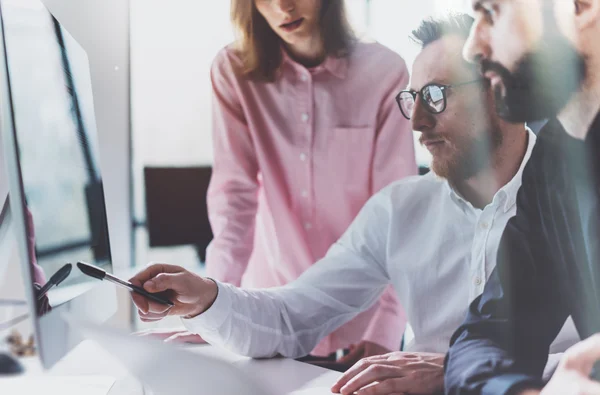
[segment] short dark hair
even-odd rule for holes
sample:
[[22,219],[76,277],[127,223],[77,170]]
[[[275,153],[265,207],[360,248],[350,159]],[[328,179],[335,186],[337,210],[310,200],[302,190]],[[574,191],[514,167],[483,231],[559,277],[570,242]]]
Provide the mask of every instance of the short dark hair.
[[423,49],[430,44],[448,35],[457,35],[466,39],[468,38],[474,19],[469,15],[462,13],[453,13],[441,19],[428,18],[430,19],[423,20],[418,28],[412,31],[411,39],[418,44]]

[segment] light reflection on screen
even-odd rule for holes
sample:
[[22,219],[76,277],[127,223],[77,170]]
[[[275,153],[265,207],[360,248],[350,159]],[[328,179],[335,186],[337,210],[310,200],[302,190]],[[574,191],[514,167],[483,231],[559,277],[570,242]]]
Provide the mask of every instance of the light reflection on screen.
[[[101,176],[98,161],[98,149],[89,64],[86,52],[37,0],[4,0],[2,4],[8,65],[12,96],[14,117],[28,218],[31,254],[36,258],[32,268],[32,276],[38,290],[62,267],[68,262],[86,261],[112,271]],[[40,313],[48,312],[54,306],[69,300],[83,291],[82,282],[97,281],[85,276],[75,268],[67,279],[48,293],[49,300],[44,299],[38,309]]]

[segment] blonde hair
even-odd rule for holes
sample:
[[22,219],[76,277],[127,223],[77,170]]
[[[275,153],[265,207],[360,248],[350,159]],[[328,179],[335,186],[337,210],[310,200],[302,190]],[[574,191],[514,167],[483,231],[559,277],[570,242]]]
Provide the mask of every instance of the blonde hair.
[[[231,22],[237,34],[236,50],[242,62],[242,66],[239,72],[250,79],[265,81],[274,81],[282,61],[281,46],[281,39],[271,28],[267,22],[257,9],[254,0],[231,0]],[[319,23],[326,56],[344,57],[348,55],[356,38],[349,22],[343,0],[323,0],[322,4]]]

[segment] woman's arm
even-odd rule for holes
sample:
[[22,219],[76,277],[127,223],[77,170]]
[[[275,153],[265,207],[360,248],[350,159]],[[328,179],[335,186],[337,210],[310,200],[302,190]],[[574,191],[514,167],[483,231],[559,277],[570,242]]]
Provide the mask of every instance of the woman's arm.
[[211,72],[213,92],[213,135],[214,163],[207,198],[208,212],[214,236],[213,240],[207,250],[207,272],[209,276],[223,282],[230,283],[239,286],[253,248],[258,187],[257,177],[259,170],[254,146],[247,123],[233,84],[234,77],[232,68],[217,57]]

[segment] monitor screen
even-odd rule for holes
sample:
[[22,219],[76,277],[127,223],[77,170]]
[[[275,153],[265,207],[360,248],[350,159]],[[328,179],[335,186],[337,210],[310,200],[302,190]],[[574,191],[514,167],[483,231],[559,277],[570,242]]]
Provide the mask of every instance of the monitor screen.
[[[112,272],[112,268],[101,171],[99,164],[98,144],[89,60],[85,50],[50,13],[39,0],[0,0],[6,68],[7,92],[3,92],[3,113],[13,115],[10,125],[4,118],[2,134],[11,134],[4,147],[11,159],[8,168],[13,173],[10,191],[12,208],[20,206],[13,214],[21,216],[24,243],[22,247],[27,276],[32,285],[32,298],[37,315],[46,316],[61,306],[65,306],[97,285],[98,280],[86,276],[76,268],[77,261],[85,261]],[[73,264],[71,272],[60,284],[48,286],[49,280],[69,263]],[[96,306],[83,306],[89,312],[100,310],[101,300],[96,300]],[[38,331],[44,334],[44,321],[38,319]]]

